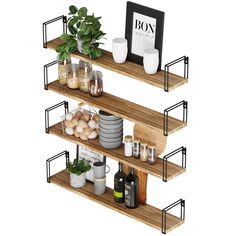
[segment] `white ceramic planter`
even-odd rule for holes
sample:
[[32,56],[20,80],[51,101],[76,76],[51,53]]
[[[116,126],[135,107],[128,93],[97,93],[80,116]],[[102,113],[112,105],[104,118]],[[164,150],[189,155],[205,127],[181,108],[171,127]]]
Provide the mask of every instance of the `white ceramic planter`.
[[78,39],[77,40],[77,48],[80,53],[83,53],[82,48],[82,40]]
[[143,63],[145,72],[148,74],[155,74],[157,71],[159,63],[159,51],[156,49],[146,49],[144,52]]
[[82,174],[78,176],[78,175],[71,173],[70,174],[70,185],[75,188],[83,188],[81,187],[85,186],[86,182],[86,173],[82,173]]

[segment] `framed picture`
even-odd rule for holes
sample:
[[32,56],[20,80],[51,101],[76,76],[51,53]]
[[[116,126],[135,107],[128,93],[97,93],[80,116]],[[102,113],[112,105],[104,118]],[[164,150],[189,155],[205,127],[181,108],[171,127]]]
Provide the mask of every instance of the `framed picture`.
[[160,11],[147,7],[131,2],[127,2],[126,21],[125,37],[128,42],[128,53],[127,60],[143,65],[143,54],[145,49],[154,48],[159,49],[159,65],[158,70],[161,70],[162,48],[163,41],[164,19],[164,12]]

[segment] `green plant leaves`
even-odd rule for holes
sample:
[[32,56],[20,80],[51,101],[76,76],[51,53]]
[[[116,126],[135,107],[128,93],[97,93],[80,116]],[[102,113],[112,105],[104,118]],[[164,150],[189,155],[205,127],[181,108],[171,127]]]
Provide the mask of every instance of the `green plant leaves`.
[[78,160],[76,159],[72,162],[67,162],[66,165],[66,169],[72,173],[79,175],[88,171],[91,169],[91,165],[85,161],[83,160]]
[[97,40],[101,39],[102,37],[106,35],[107,34],[101,31],[99,31],[94,34],[94,38]]
[[76,6],[72,5],[70,7],[69,5],[69,10],[70,14],[77,14],[75,13],[79,10],[78,9]]
[[78,16],[82,17],[86,17],[88,11],[86,7],[81,7],[78,12]]
[[61,40],[65,42],[66,42],[73,39],[74,37],[74,36],[67,34],[62,34],[60,37]]

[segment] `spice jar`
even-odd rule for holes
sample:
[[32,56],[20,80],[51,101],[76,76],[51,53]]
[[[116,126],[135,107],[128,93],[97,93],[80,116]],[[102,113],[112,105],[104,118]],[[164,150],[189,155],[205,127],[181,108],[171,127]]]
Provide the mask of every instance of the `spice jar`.
[[141,143],[140,146],[140,160],[143,162],[147,162],[148,158],[147,153],[148,148],[147,143]]
[[140,157],[140,140],[136,139],[135,141],[134,139],[133,146],[133,155],[135,159],[139,159]]
[[132,155],[133,144],[133,140],[132,136],[128,135],[126,136],[125,137],[125,145],[124,143],[125,155],[127,157],[131,157]]
[[71,71],[71,59],[66,59],[62,62],[58,60],[58,77],[59,83],[65,85],[67,81],[68,75]]
[[88,92],[89,90],[89,74],[91,70],[92,72],[92,65],[89,63],[85,62],[81,60],[80,59],[79,66],[79,70],[78,74],[80,87],[80,90],[84,92]]
[[102,72],[98,71],[91,71],[89,75],[90,81],[89,92],[91,96],[93,96],[97,97],[102,95],[103,91],[103,87]]
[[78,69],[78,64],[72,64],[71,71],[70,75],[69,73],[68,75],[67,82],[67,86],[72,89],[78,89],[79,87]]
[[151,164],[155,164],[157,160],[156,153],[156,147],[154,146],[148,146],[148,163]]

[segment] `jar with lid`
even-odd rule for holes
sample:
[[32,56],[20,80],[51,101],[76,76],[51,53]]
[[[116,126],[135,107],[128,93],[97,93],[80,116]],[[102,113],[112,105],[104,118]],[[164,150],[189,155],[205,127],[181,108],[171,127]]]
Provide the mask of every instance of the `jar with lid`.
[[89,63],[85,62],[81,60],[80,59],[79,65],[79,69],[78,73],[79,79],[80,90],[84,92],[88,92],[89,90],[89,74],[92,70],[92,65]]
[[156,147],[154,146],[148,146],[148,164],[155,164],[157,160],[156,153]]
[[71,73],[68,74],[67,82],[67,86],[72,89],[78,89],[79,87],[79,82],[78,71],[79,65],[77,64],[72,64],[71,69]]
[[65,85],[67,82],[68,75],[70,74],[71,70],[71,59],[69,58],[70,59],[66,59],[62,61],[61,62],[58,58],[58,77],[59,83]]
[[133,143],[133,157],[136,159],[140,159],[140,141],[141,140],[135,139]]
[[147,162],[148,161],[148,157],[147,154],[148,148],[147,143],[141,143],[140,146],[140,160],[143,162]]
[[126,157],[130,157],[132,156],[133,142],[133,137],[129,135],[125,136],[124,144],[125,154]]
[[103,91],[103,87],[102,72],[98,71],[91,71],[89,75],[90,80],[89,84],[90,82],[89,91],[90,95],[93,96],[97,97],[102,95]]

